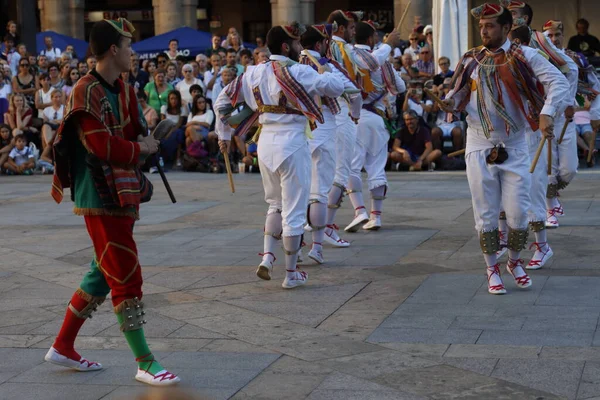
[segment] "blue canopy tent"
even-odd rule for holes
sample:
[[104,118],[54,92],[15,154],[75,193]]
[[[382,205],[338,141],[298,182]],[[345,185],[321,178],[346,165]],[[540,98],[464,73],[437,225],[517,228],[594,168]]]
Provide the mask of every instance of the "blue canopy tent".
[[48,36],[52,37],[54,47],[59,48],[63,53],[67,45],[73,45],[79,59],[83,59],[86,55],[88,47],[88,43],[83,40],[73,38],[69,36],[57,33],[53,31],[44,31],[36,34],[36,39],[37,55],[46,48],[44,41],[44,38]]
[[200,31],[187,27],[182,27],[166,33],[149,38],[133,44],[133,49],[139,54],[141,59],[153,58],[160,53],[167,51],[170,39],[177,39],[179,42],[179,54],[187,57],[191,57],[203,52],[211,46],[211,42],[212,34],[207,32]]

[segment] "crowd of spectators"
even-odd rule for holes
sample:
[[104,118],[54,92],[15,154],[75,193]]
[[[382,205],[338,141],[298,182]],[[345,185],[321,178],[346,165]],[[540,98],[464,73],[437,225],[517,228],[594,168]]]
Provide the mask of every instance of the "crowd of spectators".
[[[168,168],[192,171],[220,172],[224,170],[223,159],[218,150],[218,140],[214,131],[215,115],[212,106],[220,92],[249,66],[267,61],[270,54],[263,37],[256,38],[256,49],[246,49],[237,30],[230,27],[226,38],[214,34],[209,50],[190,59],[182,56],[176,39],[171,40],[164,52],[151,59],[141,60],[138,54],[132,54],[130,71],[123,73],[120,77],[135,88],[143,115],[150,131],[164,118],[173,121],[176,125],[161,145],[161,158]],[[72,45],[62,49],[55,46],[50,35],[44,39],[45,48],[34,56],[20,41],[16,24],[10,21],[1,47],[0,60],[0,172],[9,174],[53,173],[51,146],[63,116],[66,100],[79,79],[96,67],[95,56],[76,55]],[[444,154],[464,148],[466,140],[465,116],[460,114],[448,116],[427,95],[426,88],[442,99],[448,92],[453,74],[449,57],[433,54],[433,29],[430,25],[415,27],[407,41],[390,53],[390,60],[406,84],[407,92],[397,96],[387,96],[386,126],[390,133],[388,170],[454,169],[464,167],[464,161],[449,158]],[[248,138],[233,141],[231,157],[235,171],[258,171],[256,148],[251,132]],[[600,42],[588,33],[589,23],[580,19],[577,23],[578,34],[569,40],[569,48],[591,56],[600,51]],[[594,151],[587,146],[592,133],[584,105],[575,115],[581,152]]]

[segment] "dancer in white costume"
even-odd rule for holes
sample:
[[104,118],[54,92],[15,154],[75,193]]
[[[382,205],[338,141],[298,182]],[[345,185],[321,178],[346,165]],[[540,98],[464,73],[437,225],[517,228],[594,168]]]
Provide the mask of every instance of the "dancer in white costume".
[[476,226],[487,267],[488,291],[492,294],[505,294],[506,290],[502,281],[496,253],[499,249],[498,218],[501,200],[506,211],[508,226],[507,244],[509,256],[507,267],[518,288],[529,288],[532,283],[524,268],[520,253],[527,243],[530,180],[529,167],[530,163],[525,134],[525,125],[529,124],[533,131],[540,130],[546,137],[552,137],[553,127],[553,116],[564,107],[568,83],[559,71],[554,67],[536,50],[510,42],[507,38],[513,22],[511,12],[499,5],[487,3],[471,10],[472,15],[478,19],[483,46],[468,51],[463,57],[453,77],[452,88],[444,102],[447,106],[447,111],[466,111],[468,127],[466,155],[467,175],[471,192]]
[[[336,116],[337,129],[336,142],[336,171],[333,185],[328,196],[327,224],[324,240],[327,243],[337,247],[348,247],[350,243],[340,238],[337,232],[338,228],[334,223],[337,210],[341,205],[342,200],[349,179],[351,164],[354,154],[354,148],[356,141],[356,125],[358,121],[350,116],[348,100],[342,97],[338,100],[342,111]],[[353,81],[361,86],[359,70],[376,71],[388,58],[392,48],[399,44],[400,36],[399,32],[395,30],[388,35],[385,43],[372,53],[373,57],[377,62],[366,63],[362,60],[355,57],[355,49],[350,43],[354,37],[355,25],[362,17],[361,13],[337,10],[329,15],[327,22],[337,24],[338,28],[333,34],[330,46],[331,58],[341,64],[346,70]],[[360,104],[357,110],[352,111],[353,115],[360,114]],[[370,91],[372,87],[362,88]]]
[[301,237],[306,220],[306,206],[309,200],[311,159],[307,138],[308,124],[316,128],[315,121],[324,123],[323,115],[319,106],[314,100],[315,96],[339,97],[344,89],[344,84],[338,77],[326,71],[324,67],[319,67],[319,73],[311,67],[297,63],[302,48],[299,40],[304,29],[298,23],[287,26],[275,26],[267,33],[267,44],[272,55],[267,63],[247,68],[246,72],[235,80],[222,91],[215,104],[217,115],[217,129],[221,151],[227,151],[233,130],[227,123],[227,118],[234,108],[245,102],[254,113],[238,126],[237,134],[244,134],[243,130],[258,120],[261,128],[258,144],[258,156],[266,201],[269,205],[265,225],[263,258],[257,270],[257,276],[265,280],[270,280],[275,258],[273,252],[277,241],[282,234],[285,256],[286,276],[282,284],[283,288],[293,288],[307,283],[307,274],[297,268],[297,254],[301,246]]
[[[307,220],[312,232],[313,244],[307,256],[321,265],[324,261],[322,247],[325,235],[328,195],[333,183],[336,164],[335,141],[337,127],[336,122],[336,117],[340,112],[340,104],[336,98],[325,97],[321,99],[324,124],[318,123],[317,129],[312,132],[313,138],[309,140],[309,144],[312,160],[312,174],[310,194],[307,216]],[[300,63],[309,65],[316,70],[322,65],[330,69],[332,73],[344,82],[345,95],[353,105],[350,110],[356,113],[352,118],[358,119],[362,99],[359,88],[352,81],[343,67],[338,63],[326,57],[332,33],[337,27],[336,23],[310,26],[302,36],[301,43],[304,48],[300,57]]]
[[[389,94],[398,95],[406,90],[405,83],[399,74],[387,60],[378,70],[373,72],[361,71],[364,86],[372,86],[373,90],[364,99],[357,131],[357,138],[351,168],[348,190],[349,196],[356,213],[353,221],[345,230],[351,232],[356,232],[363,220],[370,220],[362,228],[366,230],[378,230],[381,226],[381,214],[387,188],[387,182],[385,168],[388,156],[387,148],[390,136],[384,124],[385,112],[384,98]],[[355,57],[365,59],[372,57],[371,51],[378,39],[376,27],[372,21],[356,23],[356,34]],[[368,186],[371,193],[371,204],[370,219],[367,213],[362,192],[362,185],[361,172],[364,167],[368,176]]]

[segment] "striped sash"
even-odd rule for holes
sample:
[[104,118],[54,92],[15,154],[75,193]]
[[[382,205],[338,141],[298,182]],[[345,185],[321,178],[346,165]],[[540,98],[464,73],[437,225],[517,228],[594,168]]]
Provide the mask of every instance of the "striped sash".
[[[339,103],[338,104],[337,99],[323,96],[321,100],[324,105],[328,107],[332,114],[336,115],[340,113],[341,111]],[[317,71],[318,68],[310,58],[304,55],[302,55],[300,59],[301,64],[310,66]],[[318,60],[321,65],[325,65],[330,61],[324,57]]]

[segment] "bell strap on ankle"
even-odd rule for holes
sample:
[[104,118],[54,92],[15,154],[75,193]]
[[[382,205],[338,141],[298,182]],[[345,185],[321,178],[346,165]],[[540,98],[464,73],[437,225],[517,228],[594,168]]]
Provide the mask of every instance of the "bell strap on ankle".
[[339,227],[335,224],[329,224],[331,225],[326,225],[326,227],[336,231],[340,230],[339,229]]
[[320,246],[322,246],[322,243],[320,242],[314,242],[313,240],[313,245],[316,244]]
[[[287,270],[286,268],[286,272],[296,272],[300,274],[302,278],[302,279],[306,279],[307,275],[308,274],[304,271],[298,269],[292,270]],[[296,279],[295,277],[294,279]]]
[[382,212],[380,211],[371,211],[371,214],[378,216],[381,216]]
[[504,289],[504,285],[501,283],[497,285],[490,285],[490,280],[493,275],[497,275],[500,279],[501,277],[500,270],[499,266],[501,265],[498,263],[492,266],[488,266],[487,269],[490,272],[487,277],[489,289],[495,291]]
[[276,260],[276,258],[272,252],[267,252],[263,253],[258,253],[258,255],[264,257],[265,255],[269,255],[273,257],[273,262],[277,261]]

